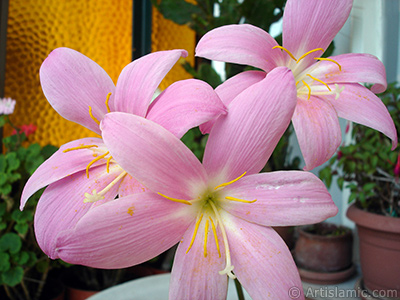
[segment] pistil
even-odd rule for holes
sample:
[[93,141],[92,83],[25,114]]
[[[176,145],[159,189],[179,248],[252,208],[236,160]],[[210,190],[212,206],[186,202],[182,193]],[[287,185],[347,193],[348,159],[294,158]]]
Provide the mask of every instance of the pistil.
[[94,189],[92,192],[92,194],[86,193],[84,195],[85,197],[83,202],[86,203],[90,202],[91,203],[96,202],[100,200],[104,199],[104,195],[118,182],[128,173],[126,171],[122,171],[115,179],[104,188],[101,192],[97,193],[98,192]]

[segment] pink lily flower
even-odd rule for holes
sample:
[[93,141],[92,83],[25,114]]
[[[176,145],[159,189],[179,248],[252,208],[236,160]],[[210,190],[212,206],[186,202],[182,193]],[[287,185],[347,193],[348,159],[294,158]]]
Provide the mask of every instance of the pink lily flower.
[[[264,79],[250,87],[236,97],[230,106],[229,113],[219,118],[211,131],[205,150],[203,165],[180,140],[156,123],[138,116],[121,113],[106,114],[101,124],[103,138],[110,151],[122,167],[137,178],[139,182],[148,188],[146,192],[127,196],[94,208],[79,220],[73,229],[60,233],[51,258],[60,258],[68,262],[102,268],[121,268],[141,263],[161,253],[179,242],[171,275],[169,299],[226,299],[228,281],[227,276],[238,279],[254,300],[265,299],[266,295],[272,299],[289,299],[288,289],[295,287],[302,291],[301,281],[293,259],[285,243],[270,226],[298,225],[318,222],[337,214],[337,209],[323,183],[313,174],[302,171],[277,172],[256,174],[262,169],[289,123],[296,104],[296,91],[293,77],[287,68],[276,68]],[[266,96],[278,101],[261,102]],[[298,299],[305,299],[302,293]]]
[[[341,142],[341,133],[338,121],[339,117],[373,128],[387,135],[392,140],[393,150],[397,144],[397,135],[395,126],[384,104],[374,93],[383,92],[387,86],[385,70],[383,64],[374,56],[367,54],[347,54],[323,58],[321,56],[347,19],[352,7],[352,0],[287,0],[283,18],[283,48],[268,33],[259,28],[248,24],[223,26],[206,33],[198,43],[195,55],[214,60],[253,66],[267,72],[279,66],[288,66],[292,71],[296,81],[298,102],[292,120],[305,163],[305,170],[313,169],[328,160],[335,152]],[[233,88],[239,91],[266,77],[264,72],[251,71],[240,74],[224,83],[220,89],[227,90]],[[373,83],[371,91],[360,84],[360,82]],[[233,97],[222,98],[227,106]],[[203,126],[202,130],[208,131],[212,123]],[[235,87],[240,80],[241,87]]]
[[[56,111],[65,118],[84,126],[101,135],[100,122],[108,112],[120,111],[133,114],[150,119],[165,127],[179,138],[188,130],[226,111],[223,104],[210,86],[200,80],[183,80],[172,85],[161,94],[151,103],[152,98],[160,82],[181,56],[185,57],[188,53],[184,50],[175,50],[152,53],[134,61],[124,68],[115,87],[111,79],[99,65],[79,52],[66,48],[60,48],[53,51],[43,63],[40,70],[41,83],[45,96]],[[44,252],[50,254],[59,233],[74,226],[76,222],[92,208],[114,199],[117,195],[122,196],[147,190],[128,174],[113,158],[101,138],[84,138],[65,144],[51,157],[40,166],[30,178],[23,191],[21,202],[21,210],[30,196],[38,190],[48,185],[37,206],[35,217],[35,225],[37,241]]]

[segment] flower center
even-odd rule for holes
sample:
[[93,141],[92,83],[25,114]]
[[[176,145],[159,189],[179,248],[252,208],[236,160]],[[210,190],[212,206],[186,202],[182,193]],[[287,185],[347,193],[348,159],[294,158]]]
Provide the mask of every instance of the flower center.
[[221,257],[220,249],[217,231],[218,227],[222,237],[223,245],[224,243],[226,265],[224,269],[218,272],[222,275],[225,274],[233,279],[237,278],[232,272],[234,268],[231,262],[230,250],[227,236],[220,212],[220,205],[227,200],[245,203],[253,203],[258,200],[246,200],[228,196],[224,196],[223,188],[241,179],[246,173],[245,171],[242,175],[231,181],[219,185],[210,190],[207,191],[196,199],[188,200],[174,198],[158,193],[158,194],[169,200],[180,203],[191,205],[195,203],[199,205],[200,209],[197,215],[195,227],[192,238],[186,253],[188,253],[194,244],[200,226],[204,223],[204,230],[203,253],[206,258],[208,254],[207,248],[209,231],[211,225],[211,230],[213,234],[218,256]]
[[[297,94],[299,96],[303,96],[307,95],[307,100],[309,100],[312,95],[335,95],[335,99],[339,99],[340,93],[344,90],[344,86],[340,87],[335,83],[335,90],[332,90],[327,83],[309,74],[316,67],[309,68],[302,72],[298,72],[298,66],[299,62],[312,53],[319,51],[325,52],[323,48],[318,48],[308,51],[297,59],[289,50],[281,46],[275,46],[271,49],[280,49],[288,54],[293,61],[295,61],[295,65],[291,64],[289,65],[295,77],[296,82]],[[328,61],[334,63],[339,67],[339,71],[343,71],[341,65],[336,61],[330,58],[315,57],[314,59],[318,61]],[[321,84],[326,87],[325,91],[320,89]],[[319,82],[320,84],[314,84]]]

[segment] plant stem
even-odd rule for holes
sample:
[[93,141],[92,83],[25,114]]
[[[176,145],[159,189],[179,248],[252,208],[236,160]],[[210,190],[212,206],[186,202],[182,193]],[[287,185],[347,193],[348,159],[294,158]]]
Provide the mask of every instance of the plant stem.
[[238,296],[238,300],[245,300],[244,296],[243,291],[242,285],[240,283],[237,278],[235,279],[234,280],[234,281],[236,289]]

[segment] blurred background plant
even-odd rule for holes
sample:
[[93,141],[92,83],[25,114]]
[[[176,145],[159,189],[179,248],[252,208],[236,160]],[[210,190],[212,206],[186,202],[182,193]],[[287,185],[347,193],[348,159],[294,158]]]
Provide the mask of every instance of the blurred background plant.
[[33,229],[33,218],[36,205],[41,193],[37,193],[29,200],[23,212],[19,208],[21,195],[24,185],[30,176],[42,162],[53,154],[58,149],[53,146],[42,147],[38,144],[28,144],[27,136],[34,133],[36,126],[32,124],[15,127],[8,116],[14,111],[15,101],[11,102],[7,99],[1,100],[0,130],[5,126],[10,126],[14,129],[12,135],[2,139],[3,150],[0,156],[0,195],[1,199],[0,206],[0,283],[3,289],[0,293],[0,297],[4,294],[11,299],[38,299],[40,295],[50,269],[59,265],[59,261],[52,261],[38,248]]
[[[335,156],[330,160],[328,165],[323,169],[319,173],[320,178],[324,180],[329,188],[334,178],[338,184],[341,189],[345,187],[350,189],[349,203],[354,201],[358,207],[374,213],[394,217],[400,217],[400,149],[399,145],[393,152],[391,149],[391,143],[389,139],[379,132],[362,125],[354,124],[351,133],[352,141],[347,145],[342,145]],[[400,127],[400,87],[396,82],[388,85],[387,91],[377,96],[379,96],[388,109],[398,131]]]

